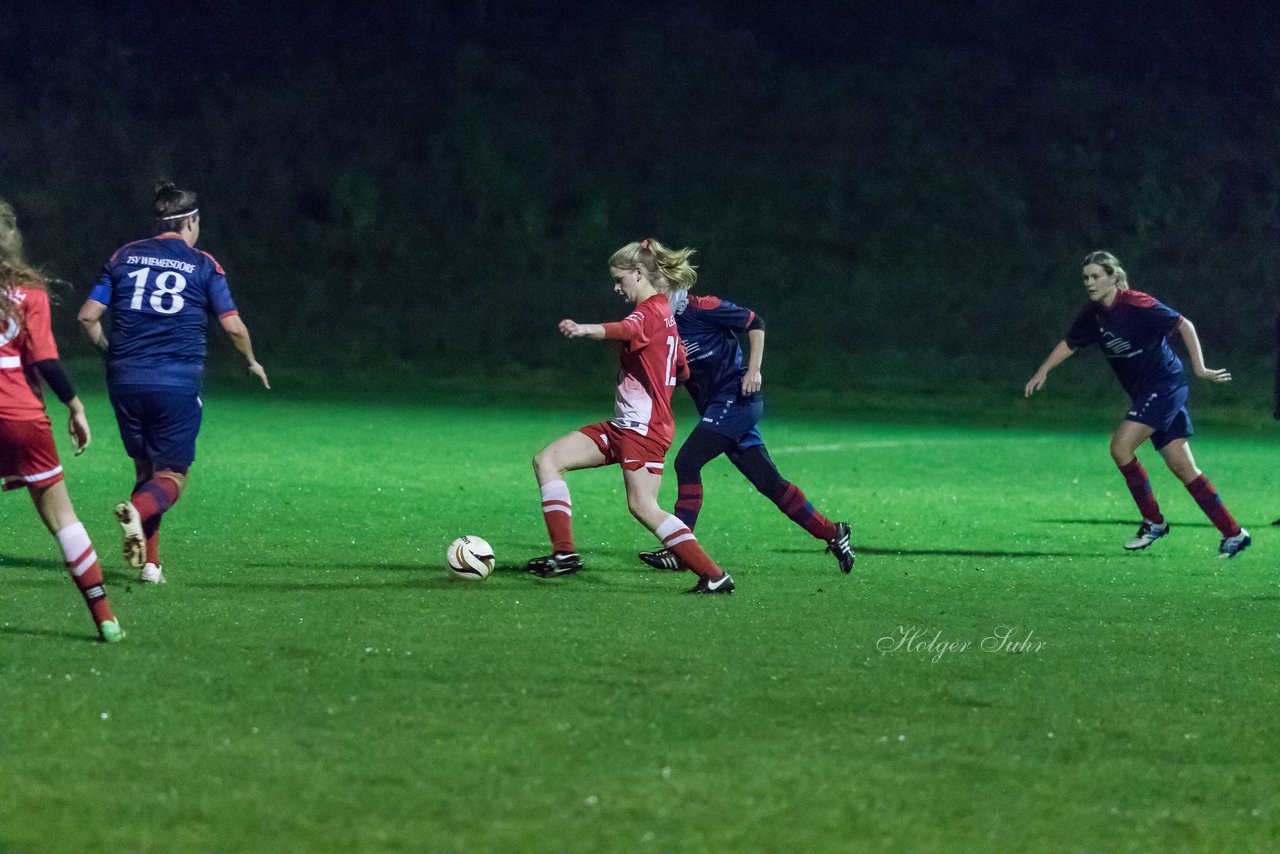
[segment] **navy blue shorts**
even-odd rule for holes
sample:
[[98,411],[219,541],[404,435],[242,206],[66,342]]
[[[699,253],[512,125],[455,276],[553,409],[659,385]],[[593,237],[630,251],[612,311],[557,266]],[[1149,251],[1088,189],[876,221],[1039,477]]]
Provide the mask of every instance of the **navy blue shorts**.
[[169,469],[184,473],[195,459],[195,444],[202,420],[202,403],[198,392],[174,390],[111,390],[110,396],[125,449],[132,459],[151,463],[155,469]]
[[737,451],[742,451],[750,447],[764,444],[758,426],[763,414],[763,401],[761,395],[757,394],[748,398],[726,399],[719,399],[711,401],[703,412],[698,425],[698,429],[706,429],[737,441]]
[[1177,388],[1139,395],[1133,398],[1131,409],[1126,415],[1126,419],[1152,427],[1154,431],[1151,440],[1157,451],[1177,439],[1190,437],[1194,432],[1187,407],[1188,387],[1184,385]]

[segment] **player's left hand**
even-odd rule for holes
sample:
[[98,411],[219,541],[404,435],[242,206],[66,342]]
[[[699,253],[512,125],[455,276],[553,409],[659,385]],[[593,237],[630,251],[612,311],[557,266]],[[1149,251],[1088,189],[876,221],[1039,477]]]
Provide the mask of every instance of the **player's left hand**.
[[559,324],[559,330],[564,337],[572,338],[581,337],[585,334],[581,326],[577,323],[569,319],[562,319]]
[[1216,382],[1229,382],[1232,378],[1231,374],[1225,369],[1210,369],[1206,367],[1197,370],[1196,373],[1198,377],[1210,380]]
[[247,366],[250,374],[259,378],[267,390],[271,390],[268,378],[264,368],[256,361]]
[[762,373],[759,371],[748,371],[744,376],[741,385],[741,394],[744,396],[749,396],[758,392],[762,386]]
[[74,445],[76,457],[81,455],[91,442],[91,432],[83,408],[71,410],[69,415],[68,430]]

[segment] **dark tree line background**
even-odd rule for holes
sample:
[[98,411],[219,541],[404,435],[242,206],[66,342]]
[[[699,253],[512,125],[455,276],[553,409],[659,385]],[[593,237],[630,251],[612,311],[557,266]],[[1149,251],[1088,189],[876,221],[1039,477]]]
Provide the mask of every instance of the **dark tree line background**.
[[266,363],[329,372],[332,365],[433,376],[568,369],[585,356],[553,333],[558,318],[613,319],[624,309],[610,292],[604,263],[617,245],[646,236],[699,248],[703,289],[755,307],[770,323],[769,374],[775,383],[853,383],[858,375],[961,375],[991,364],[1024,381],[1083,301],[1078,260],[1089,250],[1108,247],[1123,259],[1134,281],[1194,318],[1213,361],[1269,359],[1280,255],[1280,11],[1274,2],[1095,3],[1082,0],[783,4],[756,2],[551,3],[487,1],[276,4],[227,2],[6,5],[0,12],[0,194],[18,207],[33,258],[76,287],[58,321],[65,349],[84,353],[72,316],[105,257],[119,244],[147,234],[151,183],[162,175],[201,193],[204,246],[222,261]]

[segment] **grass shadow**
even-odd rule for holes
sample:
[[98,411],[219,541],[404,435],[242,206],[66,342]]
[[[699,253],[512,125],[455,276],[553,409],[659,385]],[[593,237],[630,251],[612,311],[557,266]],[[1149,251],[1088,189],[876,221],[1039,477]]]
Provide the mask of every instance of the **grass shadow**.
[[226,589],[251,589],[257,591],[290,592],[317,592],[343,590],[366,590],[415,589],[431,584],[431,580],[417,581],[403,581],[384,583],[361,581],[344,582],[340,581],[329,583],[250,580],[215,581],[202,580],[180,583],[185,588],[213,590]]
[[[1103,557],[1107,554],[1094,552],[1066,551],[994,550],[951,548],[921,549],[865,546],[854,543],[853,548],[856,555],[897,556],[901,555],[910,556],[988,557],[993,558],[1078,557]],[[786,554],[823,555],[820,550],[796,548],[770,550]]]
[[51,568],[62,568],[58,565],[53,563],[49,560],[37,560],[29,556],[17,556],[0,553],[0,570],[10,569],[17,570],[37,570]]
[[419,571],[432,568],[430,564],[415,564],[395,563],[391,564],[377,563],[356,563],[313,561],[309,562],[292,561],[288,562],[256,562],[246,562],[242,566],[247,569],[333,569],[356,570],[385,571]]
[[[1139,520],[1131,519],[1042,519],[1037,521],[1049,524],[1105,525],[1109,526],[1116,525],[1133,527],[1139,524]],[[1213,524],[1207,521],[1197,522],[1177,522],[1172,525],[1176,527],[1213,528]]]
[[859,555],[869,555],[892,556],[898,555],[1009,558],[1065,557],[1104,556],[1091,552],[1037,551],[988,550],[970,549],[908,549],[856,547],[855,552]]
[[97,637],[90,634],[48,629],[26,628],[7,626],[0,626],[0,634],[32,637],[66,639],[96,643],[98,642]]

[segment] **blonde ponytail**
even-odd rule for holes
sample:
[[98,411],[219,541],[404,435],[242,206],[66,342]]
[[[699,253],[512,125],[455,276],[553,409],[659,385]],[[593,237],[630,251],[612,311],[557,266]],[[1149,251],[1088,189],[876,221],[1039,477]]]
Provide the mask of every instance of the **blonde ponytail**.
[[669,249],[655,239],[649,238],[638,242],[630,243],[613,253],[609,260],[609,266],[614,269],[627,270],[638,268],[644,271],[646,276],[655,286],[663,290],[686,290],[692,287],[697,279],[696,267],[688,262],[695,250],[691,248]]

